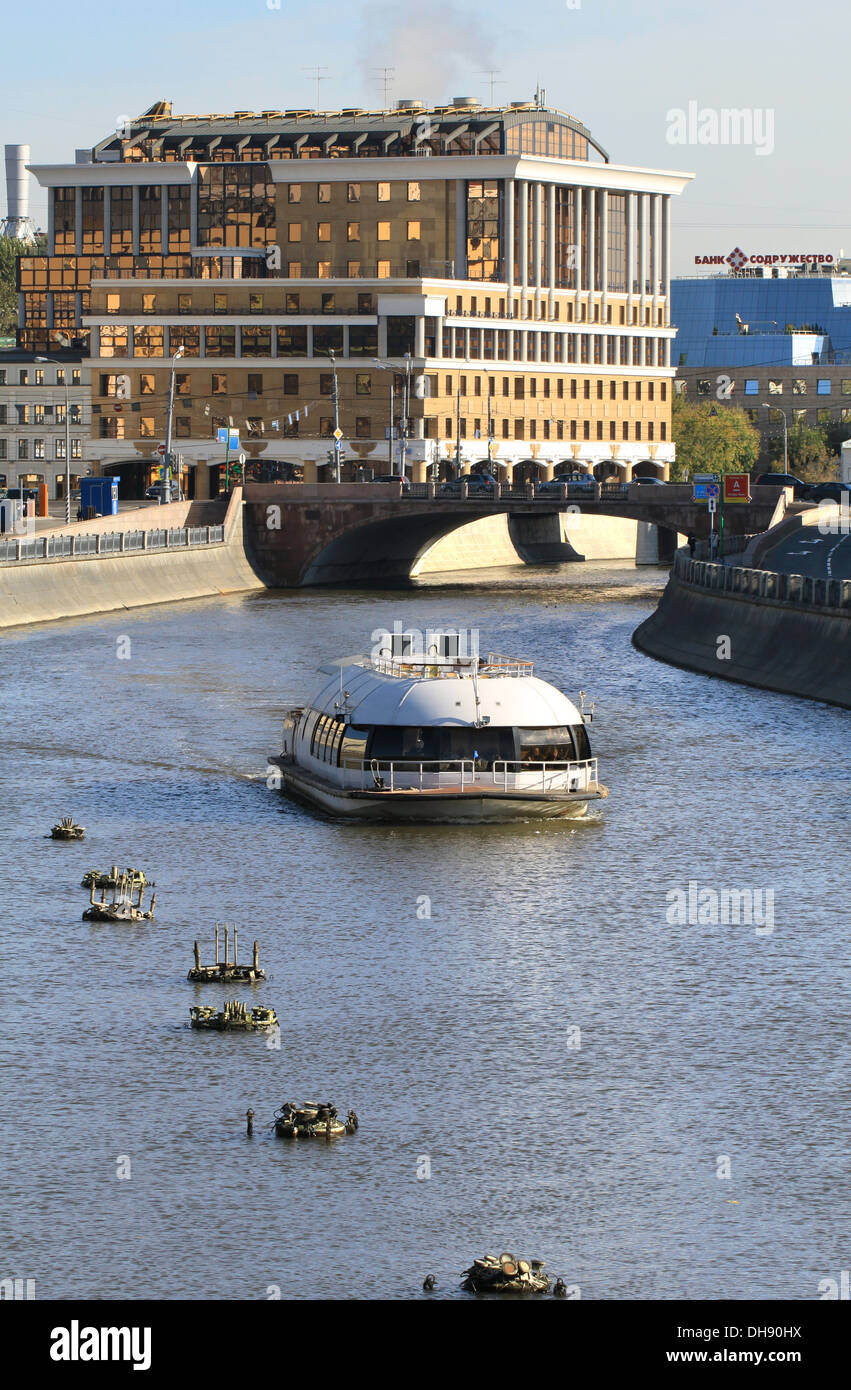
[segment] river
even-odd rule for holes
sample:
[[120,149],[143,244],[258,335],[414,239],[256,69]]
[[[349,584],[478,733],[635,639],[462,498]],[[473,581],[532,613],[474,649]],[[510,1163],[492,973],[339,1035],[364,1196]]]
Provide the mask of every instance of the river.
[[[847,1264],[848,951],[848,712],[689,674],[642,657],[629,642],[665,582],[663,572],[602,563],[552,569],[488,571],[454,585],[435,580],[401,592],[304,591],[231,597],[44,626],[3,637],[0,933],[7,986],[2,1048],[4,1277],[34,1278],[39,1299],[419,1297],[423,1276],[436,1275],[436,1297],[460,1297],[458,1273],[485,1251],[540,1258],[586,1299],[811,1298]],[[591,742],[611,796],[586,823],[399,828],[329,823],[266,787],[266,757],[278,750],[281,712],[314,693],[319,662],[368,647],[372,630],[399,622],[424,629],[456,624],[480,630],[482,647],[534,658],[542,675],[597,702]],[[156,921],[133,927],[82,922],[84,869],[140,865],[157,881]],[[186,982],[194,938],[210,959],[215,921],[238,923],[242,955],[258,937],[266,984],[229,990]],[[277,1141],[268,1126],[281,1101],[311,1098],[357,1109],[360,1131],[333,1143]],[[282,1024],[279,1049],[259,1035],[202,1034],[188,1029],[189,1005],[232,995],[275,1006]],[[712,893],[755,889],[753,922],[712,921]],[[87,826],[85,844],[54,844],[45,833],[65,813]],[[691,881],[709,919],[676,920]],[[253,1139],[244,1134],[247,1108],[257,1112]]]

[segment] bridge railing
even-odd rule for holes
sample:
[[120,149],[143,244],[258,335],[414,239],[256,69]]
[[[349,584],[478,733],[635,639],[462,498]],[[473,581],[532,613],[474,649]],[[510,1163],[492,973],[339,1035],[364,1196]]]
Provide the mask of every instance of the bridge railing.
[[676,552],[673,571],[677,578],[690,585],[712,592],[807,608],[827,609],[851,617],[851,580],[809,576],[728,565],[692,558],[686,548]]
[[[529,482],[517,484],[498,482],[491,488],[470,487],[466,482],[467,474],[458,479],[403,484],[400,478],[400,497],[411,500],[470,500],[479,504],[483,501],[506,501],[625,502],[637,499],[630,492],[630,485],[626,483],[598,482],[592,479],[585,482],[560,482],[556,479],[544,483]],[[642,502],[654,500],[648,496],[649,489],[642,489],[639,497]],[[663,494],[659,501],[672,500]]]
[[164,528],[122,532],[53,534],[23,538],[11,537],[0,541],[0,565],[66,559],[80,559],[96,556],[112,556],[166,549],[185,549],[224,543],[224,525],[181,528]]

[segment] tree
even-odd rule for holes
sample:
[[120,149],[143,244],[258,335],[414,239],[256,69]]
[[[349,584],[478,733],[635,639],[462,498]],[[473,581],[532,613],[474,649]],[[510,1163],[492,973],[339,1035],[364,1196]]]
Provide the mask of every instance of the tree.
[[[788,470],[807,482],[823,481],[832,470],[831,451],[827,441],[825,428],[821,426],[810,426],[798,421],[788,432]],[[768,452],[772,462],[783,464],[784,455],[783,428],[770,436],[768,444]]]
[[0,333],[5,334],[14,333],[17,327],[17,261],[20,256],[39,254],[43,251],[43,240],[35,244],[12,238],[0,238]]
[[709,402],[689,402],[683,395],[674,394],[672,406],[672,437],[676,447],[676,459],[670,470],[671,481],[683,481],[699,472],[749,472],[755,467],[760,450],[760,433],[742,409],[725,405],[716,406]]

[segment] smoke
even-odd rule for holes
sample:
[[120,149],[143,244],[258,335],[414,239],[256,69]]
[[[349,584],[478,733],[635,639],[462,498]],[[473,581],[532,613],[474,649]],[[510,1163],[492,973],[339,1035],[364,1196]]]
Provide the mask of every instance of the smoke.
[[428,105],[443,104],[455,95],[478,95],[483,102],[489,100],[490,85],[482,72],[497,65],[493,59],[493,44],[477,24],[467,8],[448,0],[432,4],[402,8],[385,0],[369,0],[362,11],[365,30],[360,53],[361,76],[365,88],[379,106],[384,100],[383,68],[394,68],[387,90],[388,105],[403,97],[421,99]]

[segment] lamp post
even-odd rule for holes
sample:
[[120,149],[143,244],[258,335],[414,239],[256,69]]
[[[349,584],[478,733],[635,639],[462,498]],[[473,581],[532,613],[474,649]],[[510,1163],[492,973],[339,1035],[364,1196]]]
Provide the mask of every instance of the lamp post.
[[[171,459],[172,427],[175,381],[175,370],[177,360],[184,355],[184,346],[180,345],[173,356],[171,367],[166,432],[164,463],[163,500],[166,505],[171,502]],[[180,490],[178,485],[178,496]]]
[[[34,360],[40,363],[51,363],[63,368],[65,376],[64,384],[65,400],[65,514],[66,525],[71,523],[70,461],[70,414],[69,391],[67,377],[67,368],[56,359],[38,356]],[[21,485],[21,499],[24,506],[24,515],[26,515],[26,505],[24,501],[24,489]]]
[[776,410],[783,416],[784,424],[784,472],[788,474],[788,421],[786,411],[781,407],[768,403],[763,402],[762,405],[767,411]]
[[[394,387],[393,382],[396,369],[391,363],[375,358],[372,363],[380,370],[391,372],[390,393],[390,440],[388,454],[391,475],[395,473],[393,444],[394,417]],[[405,440],[407,425],[408,396],[410,377],[410,354],[406,354],[407,360],[407,385],[403,389],[403,400],[402,407],[404,414],[400,419],[401,451],[401,460],[399,470],[400,476],[405,477]]]

